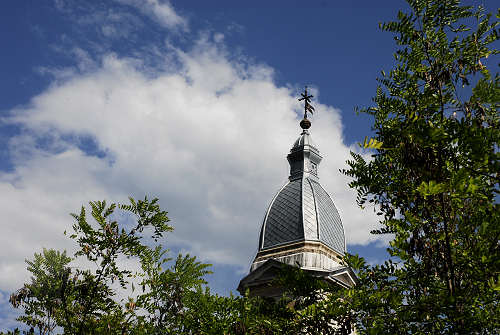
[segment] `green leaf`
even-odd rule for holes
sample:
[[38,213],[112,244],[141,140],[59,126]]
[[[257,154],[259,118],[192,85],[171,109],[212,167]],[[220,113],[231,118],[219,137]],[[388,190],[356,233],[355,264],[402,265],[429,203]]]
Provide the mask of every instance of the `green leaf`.
[[423,182],[418,186],[417,190],[422,196],[426,197],[438,194],[445,192],[446,188],[446,184],[442,183],[436,183],[436,182],[432,180],[427,183],[428,182]]
[[369,138],[367,137],[365,137],[363,144],[359,144],[362,148],[367,149],[382,149],[383,143],[374,138],[367,139]]

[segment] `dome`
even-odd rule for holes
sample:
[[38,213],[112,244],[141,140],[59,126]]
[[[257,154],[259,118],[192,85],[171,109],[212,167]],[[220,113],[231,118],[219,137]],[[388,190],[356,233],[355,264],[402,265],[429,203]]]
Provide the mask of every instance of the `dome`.
[[266,212],[260,235],[259,246],[260,251],[300,241],[313,241],[320,242],[342,255],[346,253],[345,237],[344,230],[339,213],[331,198],[321,185],[317,173],[317,168],[322,158],[313,143],[308,131],[304,130],[293,146],[288,157],[290,165],[290,175],[289,180],[281,189],[272,200]]
[[345,239],[343,226],[338,212],[331,198],[318,181],[307,178],[288,181],[273,199],[266,213],[262,228],[259,246],[259,251],[298,241],[319,241],[341,254],[345,254]]
[[295,267],[329,284],[349,288],[357,284],[356,274],[345,264],[343,257],[346,252],[345,232],[339,213],[330,196],[320,184],[318,173],[318,168],[322,158],[309,133],[311,124],[306,115],[315,111],[309,102],[313,95],[308,95],[307,86],[299,101],[304,101],[304,119],[299,123],[303,131],[293,145],[287,157],[290,167],[288,180],[271,201],[265,214],[260,231],[258,251],[250,267],[249,274],[242,278],[237,290],[242,294],[280,299],[287,290],[282,284],[276,282],[275,278],[284,267]]

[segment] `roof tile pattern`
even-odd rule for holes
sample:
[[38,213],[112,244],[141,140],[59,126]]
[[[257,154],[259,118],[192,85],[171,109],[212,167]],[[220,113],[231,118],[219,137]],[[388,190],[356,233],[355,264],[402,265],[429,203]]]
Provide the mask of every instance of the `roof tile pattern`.
[[274,198],[269,207],[261,229],[259,250],[271,248],[276,246],[298,241],[319,241],[341,254],[346,252],[344,231],[340,216],[331,198],[320,184],[316,171],[310,171],[309,168],[314,165],[316,169],[322,158],[314,145],[308,131],[305,129],[295,143],[287,157],[290,164],[290,174],[289,181]]
[[320,241],[341,254],[345,254],[345,240],[344,231],[339,213],[329,195],[317,181],[309,178],[303,178],[289,182],[279,193],[271,204],[263,224],[264,234],[261,249],[271,248],[286,243],[301,240],[316,241]]
[[266,217],[264,229],[264,238],[263,249],[303,238],[304,232],[301,217],[301,199],[302,183],[300,179],[288,183],[277,196],[273,202]]
[[321,241],[336,251],[341,253],[345,253],[345,240],[344,231],[340,216],[333,202],[328,194],[319,183],[313,180],[310,180],[314,193],[318,208],[319,224],[319,231],[320,241]]

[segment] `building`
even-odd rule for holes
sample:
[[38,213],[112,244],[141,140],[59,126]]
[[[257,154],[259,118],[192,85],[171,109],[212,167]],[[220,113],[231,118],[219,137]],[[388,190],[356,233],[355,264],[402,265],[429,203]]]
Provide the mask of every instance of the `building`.
[[248,288],[251,295],[271,297],[277,298],[282,296],[284,289],[270,284],[284,263],[293,266],[297,266],[302,269],[333,284],[348,287],[355,285],[356,278],[351,269],[343,265],[341,259],[346,251],[345,233],[340,216],[331,198],[321,185],[319,179],[318,170],[322,157],[313,142],[309,130],[311,123],[307,118],[307,112],[313,111],[306,88],[305,94],[301,100],[305,100],[305,108],[304,119],[299,123],[303,131],[293,145],[287,157],[290,167],[290,174],[287,182],[277,193],[271,201],[262,224],[259,240],[258,252],[251,266],[249,274],[242,279],[238,287],[238,291],[243,294]]

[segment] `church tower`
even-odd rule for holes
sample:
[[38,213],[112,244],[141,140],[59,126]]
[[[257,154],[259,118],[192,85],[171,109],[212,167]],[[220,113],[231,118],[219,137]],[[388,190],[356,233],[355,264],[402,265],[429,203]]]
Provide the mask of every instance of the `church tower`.
[[311,95],[307,95],[307,87],[300,100],[305,102],[304,117],[300,124],[302,132],[293,145],[287,157],[290,167],[290,174],[287,182],[278,192],[271,201],[266,212],[262,225],[259,239],[258,252],[250,268],[250,273],[241,280],[237,290],[243,294],[248,288],[251,295],[265,296],[279,298],[282,294],[284,289],[270,285],[283,263],[291,266],[295,266],[329,282],[349,288],[355,284],[356,278],[352,270],[342,264],[342,258],[346,251],[345,233],[340,216],[330,196],[320,184],[318,172],[322,156],[312,140],[309,130],[311,123],[307,118],[307,112],[313,113],[314,109],[310,103]]

